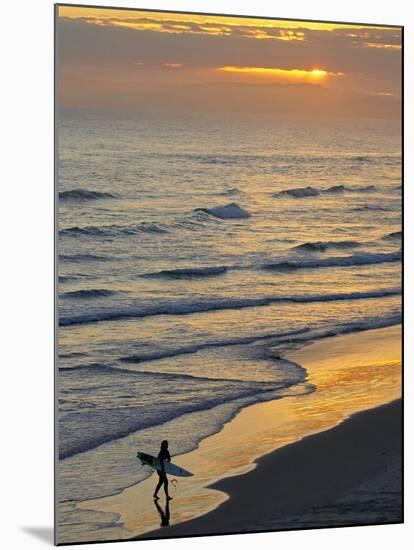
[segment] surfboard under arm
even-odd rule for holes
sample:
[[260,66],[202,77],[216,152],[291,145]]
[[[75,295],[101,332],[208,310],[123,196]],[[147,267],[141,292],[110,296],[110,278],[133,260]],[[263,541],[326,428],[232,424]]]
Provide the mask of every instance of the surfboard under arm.
[[158,457],[155,457],[146,453],[138,452],[137,457],[143,465],[148,465],[153,469],[157,471],[163,471],[167,474],[182,477],[190,477],[194,475],[190,472],[170,462],[164,461],[163,465],[161,465],[161,462]]

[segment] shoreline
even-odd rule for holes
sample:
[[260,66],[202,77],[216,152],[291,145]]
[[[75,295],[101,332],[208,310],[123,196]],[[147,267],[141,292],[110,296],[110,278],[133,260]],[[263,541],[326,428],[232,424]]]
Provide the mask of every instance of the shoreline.
[[259,459],[255,469],[242,477],[230,477],[214,483],[211,487],[226,493],[230,498],[209,513],[184,523],[167,527],[133,538],[137,540],[149,538],[229,534],[281,530],[399,523],[403,522],[401,455],[402,400],[400,399],[378,407],[356,413],[339,425],[278,449]]
[[[245,408],[219,432],[203,440],[197,449],[176,458],[179,465],[196,473],[194,478],[180,479],[177,488],[172,490],[174,498],[170,506],[170,521],[176,525],[158,528],[165,519],[160,511],[155,509],[152,500],[154,476],[127,489],[116,495],[78,503],[77,509],[115,514],[119,517],[118,530],[113,534],[121,540],[176,536],[184,536],[188,529],[196,529],[196,525],[212,514],[221,514],[236,498],[233,490],[222,491],[237,476],[237,485],[243,486],[259,469],[257,465],[270,454],[299,443],[307,437],[337,428],[352,415],[363,410],[372,409],[399,398],[401,393],[401,324],[396,326],[336,336],[307,344],[283,356],[300,364],[308,371],[308,382],[315,385],[317,389],[314,393],[289,397],[278,400],[255,404]],[[98,541],[99,532],[85,534],[85,541]],[[199,532],[206,534],[217,532],[217,528]],[[256,501],[254,491],[250,497]]]

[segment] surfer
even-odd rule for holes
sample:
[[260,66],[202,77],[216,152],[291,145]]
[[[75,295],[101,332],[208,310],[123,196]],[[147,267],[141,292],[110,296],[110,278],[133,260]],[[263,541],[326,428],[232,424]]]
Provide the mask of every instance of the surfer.
[[161,443],[160,451],[158,455],[160,462],[162,470],[161,471],[157,470],[157,472],[159,479],[153,496],[154,500],[159,500],[158,492],[163,484],[166,497],[167,501],[172,500],[168,493],[168,479],[166,473],[164,469],[164,461],[170,462],[171,458],[170,454],[168,450],[168,441],[164,439]]

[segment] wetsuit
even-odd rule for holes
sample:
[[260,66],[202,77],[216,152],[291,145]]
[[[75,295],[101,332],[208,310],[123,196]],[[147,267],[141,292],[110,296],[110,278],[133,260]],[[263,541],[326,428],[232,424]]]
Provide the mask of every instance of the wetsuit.
[[169,451],[166,449],[161,449],[158,455],[162,468],[162,471],[157,470],[158,476],[159,476],[159,480],[154,493],[155,497],[163,484],[164,486],[164,491],[168,497],[168,479],[166,474],[164,470],[164,461],[171,462],[171,457]]

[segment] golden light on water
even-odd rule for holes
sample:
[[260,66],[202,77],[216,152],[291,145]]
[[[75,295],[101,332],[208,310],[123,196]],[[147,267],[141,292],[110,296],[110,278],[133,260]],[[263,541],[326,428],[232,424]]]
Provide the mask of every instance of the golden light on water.
[[372,48],[380,49],[384,49],[401,50],[402,46],[401,44],[389,44],[377,43],[373,43],[367,42],[366,44],[365,42],[365,47]]
[[[213,509],[228,498],[225,493],[209,488],[212,483],[225,477],[246,473],[252,469],[257,458],[309,435],[327,430],[339,424],[352,414],[387,403],[401,396],[401,326],[395,326],[315,342],[288,355],[288,359],[297,362],[305,367],[309,374],[307,382],[317,388],[313,393],[293,394],[287,398],[253,405],[242,410],[234,420],[226,424],[221,431],[203,440],[195,450],[180,456],[178,460],[181,466],[195,473],[194,477],[180,479],[178,491],[173,493],[174,524],[199,516]],[[91,510],[119,515],[125,530],[119,538],[126,538],[147,532],[159,527],[159,515],[150,504],[155,482],[153,476],[112,496],[84,501],[76,505],[79,510]],[[62,510],[69,505],[62,503]]]

